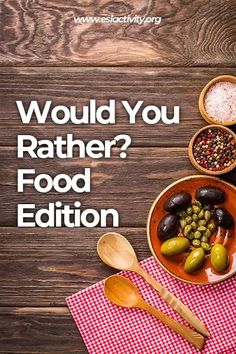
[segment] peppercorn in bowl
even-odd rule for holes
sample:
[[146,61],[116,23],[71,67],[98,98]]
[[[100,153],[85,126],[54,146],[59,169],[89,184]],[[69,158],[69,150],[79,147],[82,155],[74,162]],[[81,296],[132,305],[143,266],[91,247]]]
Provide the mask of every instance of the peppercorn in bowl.
[[188,151],[190,160],[195,168],[201,172],[205,174],[214,175],[221,175],[227,173],[236,168],[236,135],[233,131],[226,127],[218,125],[210,125],[200,129],[192,138],[190,142]]

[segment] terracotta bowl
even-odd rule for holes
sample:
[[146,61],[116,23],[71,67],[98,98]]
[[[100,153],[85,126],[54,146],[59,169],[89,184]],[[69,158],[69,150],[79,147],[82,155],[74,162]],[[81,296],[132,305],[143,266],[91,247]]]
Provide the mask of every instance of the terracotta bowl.
[[236,116],[234,121],[226,122],[225,123],[214,120],[214,118],[210,116],[209,115],[205,109],[204,103],[205,101],[205,96],[210,87],[216,83],[222,81],[226,81],[231,82],[236,84],[236,78],[235,76],[227,75],[223,75],[216,77],[209,82],[208,83],[203,89],[200,94],[199,99],[199,110],[202,116],[208,123],[213,124],[219,124],[223,126],[228,126],[236,124]]
[[189,158],[194,167],[199,171],[204,174],[213,175],[213,176],[222,175],[227,173],[231,171],[235,168],[236,168],[236,160],[228,167],[223,170],[215,171],[211,171],[202,167],[202,166],[197,163],[195,158],[193,154],[193,149],[194,143],[196,139],[201,132],[210,128],[215,128],[219,129],[224,130],[233,136],[236,144],[236,135],[233,131],[226,127],[219,125],[208,125],[198,130],[192,138],[189,144],[188,151]]
[[[209,255],[207,255],[203,266],[198,270],[191,274],[186,273],[184,270],[184,262],[187,254],[183,254],[178,256],[166,257],[160,253],[161,242],[157,236],[157,229],[160,221],[167,213],[164,209],[164,201],[172,195],[178,192],[185,191],[189,192],[194,200],[195,193],[198,188],[204,186],[211,186],[220,188],[225,192],[227,197],[224,206],[233,216],[236,221],[236,187],[215,177],[205,176],[189,176],[178,181],[172,184],[163,191],[155,200],[150,210],[147,223],[147,237],[150,249],[153,255],[158,262],[168,273],[185,282],[202,285],[213,284],[224,280],[236,273],[236,231],[234,226],[228,247],[227,248],[229,256],[229,266],[226,270],[219,273],[215,272],[209,260]],[[210,242],[214,241],[215,235],[214,233],[211,237]]]

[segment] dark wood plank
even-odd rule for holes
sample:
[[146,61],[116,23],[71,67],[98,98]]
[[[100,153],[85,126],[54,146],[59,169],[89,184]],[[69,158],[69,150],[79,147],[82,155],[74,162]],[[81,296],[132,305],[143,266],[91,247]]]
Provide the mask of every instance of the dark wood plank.
[[[46,65],[105,66],[109,65],[192,66],[201,66],[205,65],[216,66],[231,66],[235,64],[235,55],[234,46],[235,36],[234,29],[235,25],[234,18],[236,8],[234,0],[217,1],[211,0],[184,1],[150,0],[129,2],[124,0],[115,2],[104,0],[85,2],[71,1],[67,4],[62,0],[47,0],[35,1],[17,0],[13,1],[3,0],[1,4],[2,17],[1,22],[1,29],[2,39],[0,64],[5,65]],[[160,26],[149,24],[142,25],[96,24],[76,25],[73,20],[73,16],[105,16],[109,15],[122,16],[162,16],[163,20]]]
[[34,354],[38,353],[49,354],[64,353],[68,354],[73,353],[84,354],[88,352],[67,308],[63,307],[51,308],[30,308],[8,307],[6,308],[1,308],[0,325],[0,330],[1,334],[0,339],[0,353],[9,354],[17,353],[26,354]]
[[121,233],[129,239],[137,253],[139,259],[141,260],[151,255],[147,243],[145,229],[129,228],[107,229],[102,228],[84,229],[67,229],[63,228],[43,229],[0,228],[0,240],[1,244],[0,257],[0,275],[1,281],[0,306],[42,306],[46,307],[53,306],[65,306],[65,297],[66,297],[99,281],[116,272],[116,271],[103,264],[96,253],[96,245],[99,238],[103,233],[110,231],[116,231]]
[[[206,123],[200,115],[198,109],[198,99],[200,92],[206,83],[215,76],[222,74],[235,74],[235,70],[231,68],[224,69],[210,68],[167,68],[151,69],[145,68],[141,70],[137,68],[10,68],[0,68],[0,96],[1,106],[0,129],[0,144],[7,146],[16,144],[16,134],[31,134],[41,139],[53,139],[58,135],[64,135],[72,132],[76,138],[87,140],[96,139],[113,139],[117,134],[124,133],[131,135],[133,146],[187,146],[191,136]],[[53,104],[76,105],[81,113],[82,106],[87,104],[91,98],[96,99],[98,104],[105,104],[110,97],[117,100],[117,125],[104,126],[97,124],[93,126],[89,125],[76,125],[68,124],[64,126],[49,123],[40,126],[35,120],[29,125],[22,125],[15,103],[16,100],[22,100],[26,104],[33,100],[37,99],[41,106],[47,100],[53,100]],[[181,112],[180,125],[166,125],[159,123],[153,126],[142,122],[141,113],[138,114],[137,123],[133,125],[128,123],[128,116],[121,104],[120,100],[128,100],[132,106],[139,100],[144,100],[144,105],[168,106],[169,112],[173,111],[174,104],[180,106]]]
[[[139,226],[144,227],[151,204],[159,193],[171,183],[179,178],[196,173],[188,158],[186,148],[130,148],[128,158],[123,160],[116,156],[110,160],[74,159],[49,159],[45,160],[37,159],[16,159],[16,148],[0,148],[0,162],[1,166],[9,166],[6,170],[3,168],[0,173],[0,183],[2,187],[0,209],[1,216],[0,226],[16,226],[16,207],[17,203],[37,203],[37,208],[46,207],[49,202],[55,202],[60,199],[63,203],[72,205],[75,201],[79,200],[82,205],[82,209],[87,208],[93,208],[97,209],[106,208],[114,208],[118,210],[120,214],[120,225],[135,227]],[[86,167],[90,167],[92,172],[92,185],[91,192],[80,194],[72,191],[62,194],[53,191],[46,193],[37,193],[32,186],[26,188],[24,193],[17,193],[17,189],[16,172],[18,168],[33,168],[39,173],[47,173],[53,176],[60,173],[66,173],[72,176],[82,171]]]

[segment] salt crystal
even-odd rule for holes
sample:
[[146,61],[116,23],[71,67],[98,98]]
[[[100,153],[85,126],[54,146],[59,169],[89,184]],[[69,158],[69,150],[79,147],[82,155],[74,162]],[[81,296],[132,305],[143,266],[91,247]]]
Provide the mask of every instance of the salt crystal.
[[236,120],[236,84],[231,82],[225,81],[221,81],[213,85],[207,92],[205,96],[205,100],[204,105],[205,105],[205,109],[210,117],[214,120],[222,123],[229,122]]

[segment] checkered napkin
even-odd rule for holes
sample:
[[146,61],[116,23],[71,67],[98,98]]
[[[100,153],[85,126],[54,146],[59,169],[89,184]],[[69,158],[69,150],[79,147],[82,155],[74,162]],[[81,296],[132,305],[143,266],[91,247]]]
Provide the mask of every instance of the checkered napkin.
[[[189,354],[200,353],[193,346],[155,318],[142,310],[121,308],[110,303],[104,296],[103,281],[90,287],[67,298],[66,300],[73,317],[90,354]],[[174,294],[185,304],[204,322],[211,334],[210,338],[206,340],[204,348],[201,353],[208,354],[236,354],[236,276],[215,285],[201,286],[186,284],[172,277],[167,273],[151,257],[141,262],[142,267],[146,270],[165,287]],[[121,272],[121,274],[130,279],[139,289],[145,300],[151,305],[159,309],[180,322],[187,325],[165,302],[141,277],[131,272]]]

